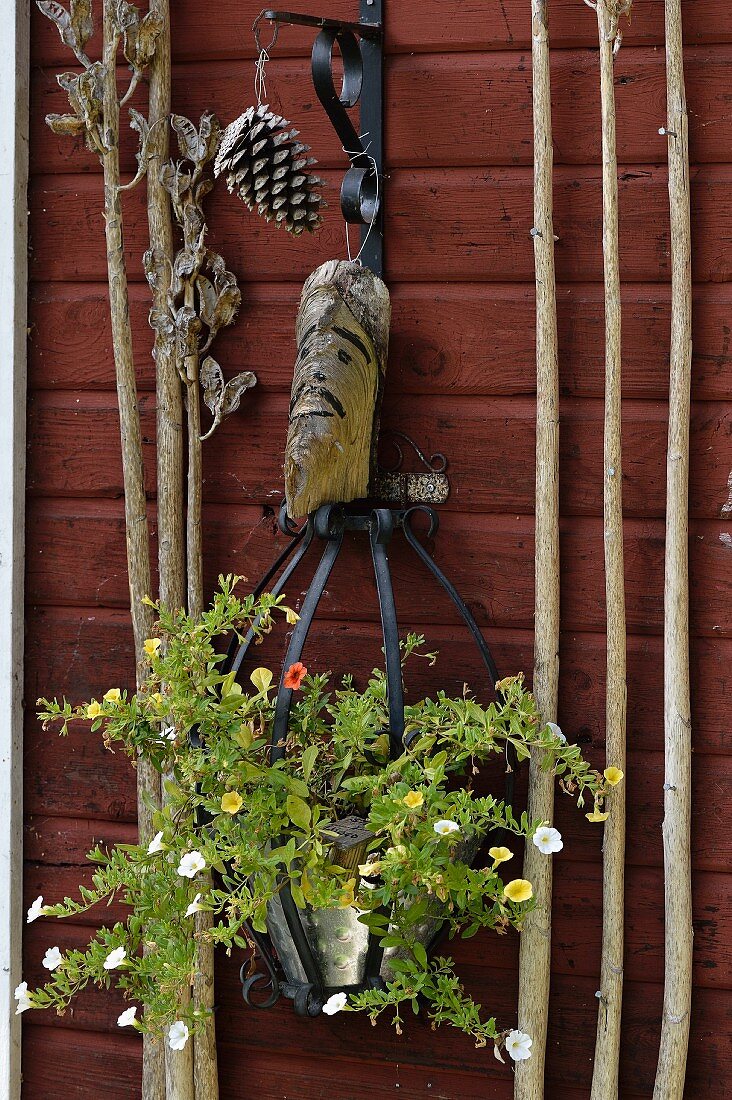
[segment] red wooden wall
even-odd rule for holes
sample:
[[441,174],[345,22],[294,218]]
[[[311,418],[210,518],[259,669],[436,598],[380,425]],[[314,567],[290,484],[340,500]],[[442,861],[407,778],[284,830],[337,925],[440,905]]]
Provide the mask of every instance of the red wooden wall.
[[[529,0],[395,0],[387,6],[387,275],[393,295],[394,324],[385,420],[449,456],[453,490],[434,549],[471,604],[505,672],[530,667],[532,642],[534,401]],[[91,841],[131,838],[135,830],[134,777],[122,757],[109,755],[87,731],[62,742],[40,732],[30,705],[40,693],[65,692],[78,699],[130,681],[131,660],[116,414],[108,326],[98,164],[91,155],[44,129],[43,115],[64,108],[53,76],[70,62],[52,27],[34,11],[33,66],[27,602],[26,879],[28,898],[72,892]],[[651,1096],[662,1001],[662,574],[670,259],[665,166],[662,0],[639,0],[617,62],[624,325],[624,478],[629,645],[628,902],[622,1097]],[[732,202],[732,12],[723,0],[688,0],[685,6],[693,188],[695,308],[691,500],[691,557],[694,713],[695,994],[687,1098],[722,1098],[730,1083],[731,966],[729,784],[732,744],[729,722],[730,619]],[[553,0],[552,25],[562,409],[562,726],[603,760],[602,339],[599,132],[594,15],[577,0]],[[336,195],[343,159],[309,83],[306,34],[284,31],[268,72],[270,101],[298,125],[326,168],[331,206],[322,234],[304,243],[276,234],[221,190],[212,198],[211,239],[243,283],[240,323],[216,345],[225,369],[255,368],[260,385],[206,447],[207,577],[232,569],[255,577],[277,548],[272,511],[279,499],[295,307],[303,278],[323,259],[345,253]],[[220,962],[218,1026],[223,1100],[383,1097],[509,1098],[512,1073],[456,1035],[411,1020],[405,1039],[353,1017],[301,1022],[286,1005],[257,1016],[240,1003],[236,965]],[[589,1097],[599,966],[601,833],[562,800],[556,817],[567,843],[556,861],[555,919],[547,1097],[573,1100]],[[90,993],[65,1017],[25,1015],[25,1097],[31,1100],[97,1096],[127,1100],[139,1094],[140,1042],[115,1028],[119,1000]],[[174,13],[174,107],[192,117],[211,107],[227,122],[252,100],[251,2],[177,0]],[[353,603],[360,558],[334,582],[308,656],[311,666],[369,668],[379,654],[375,602],[366,580]],[[402,622],[425,630],[441,652],[441,683],[456,690],[479,671],[462,631],[416,567],[394,552]],[[150,497],[154,498],[154,395],[140,256],[147,242],[142,192],[126,199],[127,239]],[[470,986],[510,1025],[515,1020],[516,938],[485,937],[454,948]],[[81,943],[86,927],[38,922],[28,929],[26,975],[36,979],[45,946]],[[322,12],[352,18],[355,4],[330,0]]]

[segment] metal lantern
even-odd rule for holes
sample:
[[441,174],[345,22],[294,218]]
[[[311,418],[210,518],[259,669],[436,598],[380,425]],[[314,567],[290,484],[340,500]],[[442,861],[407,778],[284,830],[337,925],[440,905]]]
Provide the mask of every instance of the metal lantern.
[[[419,512],[429,519],[428,538],[436,534],[439,524],[436,511],[424,505],[395,509],[363,506],[324,505],[310,515],[301,528],[295,528],[283,505],[279,519],[280,530],[291,540],[255,589],[256,598],[266,590],[277,596],[282,591],[312,546],[322,546],[322,554],[289,641],[278,688],[270,750],[272,764],[284,756],[293,691],[284,685],[285,670],[301,659],[308,633],[348,531],[368,538],[379,604],[386,671],[390,753],[393,760],[401,755],[411,738],[405,735],[404,693],[398,628],[388,551],[393,536],[399,532],[449,596],[477,646],[494,689],[499,677],[491,653],[471,612],[415,534],[411,523]],[[288,884],[285,880],[276,899],[268,904],[266,936],[247,928],[263,968],[251,974],[247,964],[242,969],[243,996],[248,1005],[269,1008],[283,995],[291,999],[298,1015],[317,1016],[328,998],[336,992],[353,993],[382,986],[389,977],[389,953],[360,921],[356,908],[318,910],[297,908]],[[350,817],[335,824],[335,843],[344,852],[368,837],[360,818]],[[255,636],[251,630],[240,645],[232,640],[224,671],[238,673]],[[418,938],[428,949],[440,932],[442,920],[433,913],[417,927]],[[482,841],[467,841],[459,851],[460,859],[471,861]],[[507,772],[507,800],[512,796],[513,767]]]

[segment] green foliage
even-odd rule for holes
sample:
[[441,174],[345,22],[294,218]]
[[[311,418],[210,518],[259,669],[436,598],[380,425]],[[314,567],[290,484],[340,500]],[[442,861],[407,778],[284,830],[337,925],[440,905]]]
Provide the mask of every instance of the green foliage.
[[[153,605],[159,617],[158,638],[149,640],[152,671],[137,696],[112,689],[100,700],[76,707],[64,701],[38,701],[45,728],[90,719],[110,749],[122,748],[134,761],[142,755],[166,776],[166,806],[155,813],[153,842],[90,852],[95,869],[91,886],[80,888],[79,899],[44,907],[44,916],[70,917],[114,898],[130,906],[127,921],[99,930],[86,951],[68,951],[43,987],[28,994],[33,1007],[63,1009],[88,982],[108,987],[113,980],[138,1007],[137,1029],[160,1034],[175,1019],[194,1027],[200,1022],[184,996],[196,967],[191,907],[202,906],[216,914],[210,938],[227,950],[248,945],[247,924],[264,931],[268,903],[287,881],[298,906],[318,909],[356,905],[364,921],[389,950],[390,977],[386,988],[352,996],[347,1008],[365,1011],[374,1019],[389,1008],[399,1029],[401,1006],[425,1001],[434,1024],[449,1022],[482,1044],[500,1038],[494,1019],[482,1020],[479,1007],[464,991],[447,958],[429,960],[416,932],[424,919],[445,920],[450,935],[472,936],[484,928],[519,928],[533,901],[511,902],[499,871],[508,855],[473,867],[476,853],[494,830],[528,839],[538,826],[499,799],[473,791],[473,778],[483,763],[513,745],[521,760],[536,746],[565,789],[602,804],[603,778],[584,761],[579,749],[539,723],[533,701],[520,676],[503,680],[498,700],[485,708],[470,695],[420,700],[405,710],[411,745],[395,762],[389,759],[386,675],[377,668],[361,692],[347,675],[335,688],[329,674],[307,674],[294,699],[284,758],[271,765],[268,752],[277,686],[270,670],[256,669],[247,691],[222,671],[221,639],[230,633],[269,632],[279,615],[295,618],[280,597],[238,598],[235,577],[222,578],[212,606],[199,620]],[[363,816],[373,838],[358,877],[334,862],[332,825],[349,813]],[[403,660],[421,656],[433,661],[420,636],[408,635],[403,644]],[[124,961],[112,970],[104,967],[111,951],[124,948]],[[217,871],[212,884],[203,869]]]

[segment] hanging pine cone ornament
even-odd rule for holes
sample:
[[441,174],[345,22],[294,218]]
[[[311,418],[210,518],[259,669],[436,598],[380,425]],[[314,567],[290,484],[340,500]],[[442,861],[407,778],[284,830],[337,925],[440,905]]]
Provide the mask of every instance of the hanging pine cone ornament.
[[265,103],[255,107],[250,107],[225,129],[214,167],[216,177],[225,172],[229,191],[236,191],[249,210],[255,210],[279,228],[283,226],[296,237],[306,230],[312,232],[322,224],[322,210],[326,205],[316,188],[323,183],[322,179],[309,173],[309,169],[317,160],[307,155],[310,147],[296,140],[299,133],[296,129],[288,130],[290,123],[282,117],[271,113]]

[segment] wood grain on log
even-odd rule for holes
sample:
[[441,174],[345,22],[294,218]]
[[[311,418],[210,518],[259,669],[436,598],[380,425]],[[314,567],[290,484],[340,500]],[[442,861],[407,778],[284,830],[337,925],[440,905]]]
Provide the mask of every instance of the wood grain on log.
[[366,496],[374,460],[380,402],[382,397],[388,347],[390,316],[389,296],[385,284],[368,269],[352,261],[329,261],[317,269],[305,283],[298,313],[296,331],[298,354],[294,373],[285,459],[285,491],[289,515],[303,517],[324,503],[346,502]]

